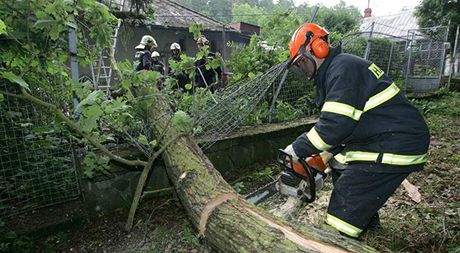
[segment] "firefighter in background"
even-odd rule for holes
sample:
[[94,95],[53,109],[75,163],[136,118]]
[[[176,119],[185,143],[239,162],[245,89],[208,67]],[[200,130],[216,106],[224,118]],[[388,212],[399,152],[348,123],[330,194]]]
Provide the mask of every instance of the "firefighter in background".
[[325,222],[342,233],[356,238],[364,231],[379,224],[378,211],[407,176],[412,172],[422,170],[427,160],[426,156],[429,144],[429,130],[422,116],[406,99],[392,80],[374,63],[353,55],[341,53],[341,47],[333,48],[328,44],[328,31],[314,23],[307,23],[297,28],[290,41],[290,56],[289,69],[301,74],[304,79],[314,79],[317,88],[316,103],[321,109],[320,118],[312,129],[299,137],[285,149],[294,159],[305,158],[323,151],[328,151],[336,154],[334,163],[342,164],[340,171],[336,166],[331,166],[334,187],[327,211]]
[[151,69],[160,73],[163,75],[164,75],[164,66],[163,62],[160,61],[160,55],[157,51],[153,51],[151,55],[152,59],[152,65]]
[[177,80],[177,86],[173,88],[176,90],[180,90],[185,91],[185,85],[189,83],[190,83],[190,79],[188,78],[186,74],[178,70],[173,70],[175,69],[171,67],[171,62],[180,62],[181,60],[181,48],[179,44],[175,42],[170,45],[170,49],[171,55],[169,58],[168,63],[168,75],[172,76],[173,77]]
[[[195,79],[194,79],[196,87],[207,88],[213,93],[219,85],[221,78],[222,71],[221,66],[215,69],[211,68],[207,69],[205,64],[213,60],[217,57],[216,53],[209,52],[207,56],[200,59],[195,62],[196,71],[195,72]],[[196,41],[199,51],[205,46],[210,46],[209,40],[203,36]]]
[[137,71],[146,70],[151,70],[152,66],[152,61],[151,52],[153,49],[158,47],[156,40],[151,36],[149,35],[144,35],[141,40],[139,45],[135,47],[136,51],[135,56],[134,65]]
[[171,55],[169,59],[170,60],[176,61],[176,62],[180,61],[181,49],[180,45],[177,43],[175,42],[170,45],[170,49]]

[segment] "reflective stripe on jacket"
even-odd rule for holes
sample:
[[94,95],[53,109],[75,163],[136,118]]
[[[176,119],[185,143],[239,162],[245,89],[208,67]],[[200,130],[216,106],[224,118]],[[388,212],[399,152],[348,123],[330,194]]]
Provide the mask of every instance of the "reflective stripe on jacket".
[[429,133],[428,128],[423,118],[418,111],[401,93],[396,85],[378,66],[371,62],[353,55],[340,53],[340,48],[332,50],[319,69],[315,80],[317,87],[317,103],[321,110],[320,118],[313,128],[308,132],[299,136],[293,144],[294,149],[299,157],[305,157],[341,145],[346,146],[342,153],[346,163],[379,163],[406,166],[426,163],[426,155],[429,143]]

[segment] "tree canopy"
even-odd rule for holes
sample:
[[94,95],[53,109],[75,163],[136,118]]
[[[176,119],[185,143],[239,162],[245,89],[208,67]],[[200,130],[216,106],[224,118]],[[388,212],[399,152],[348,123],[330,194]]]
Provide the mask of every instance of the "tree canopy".
[[[240,0],[232,1],[226,0],[220,1],[198,0],[179,0],[180,3],[198,12],[216,19],[226,24],[240,22],[244,22],[260,26],[262,31],[262,38],[269,40],[287,41],[285,38],[301,24],[310,20],[313,7],[306,4],[296,6],[293,0],[279,0],[276,4],[271,0]],[[360,19],[360,14],[358,9],[353,6],[347,6],[343,0],[340,3],[332,7],[328,7],[320,6],[315,22],[323,26],[331,32],[342,34],[353,30],[358,27]]]
[[450,20],[450,28],[449,41],[453,42],[455,39],[456,26],[460,25],[460,1],[456,0],[423,0],[420,5],[416,9],[415,15],[417,16],[419,25],[422,27],[429,27],[443,25],[448,25]]

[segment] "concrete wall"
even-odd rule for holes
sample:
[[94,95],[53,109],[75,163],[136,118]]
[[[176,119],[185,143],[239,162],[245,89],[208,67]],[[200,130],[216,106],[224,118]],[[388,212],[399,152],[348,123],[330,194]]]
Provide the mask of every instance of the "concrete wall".
[[[251,173],[248,168],[258,163],[269,161],[275,159],[276,151],[288,145],[298,136],[307,131],[313,126],[315,121],[310,119],[304,119],[297,122],[273,124],[269,124],[256,127],[252,127],[244,129],[230,137],[218,141],[209,149],[204,151],[218,171],[222,174],[225,179],[234,178]],[[89,180],[87,179],[81,180],[81,188],[85,206],[89,213],[94,214],[107,213],[120,207],[129,208],[137,183],[142,168],[136,171],[126,169],[116,164],[112,164],[113,175],[109,177],[105,176]],[[150,175],[145,191],[151,191],[166,188],[171,186],[167,176],[165,167],[160,159],[154,165],[153,173]],[[127,151],[135,156],[135,151]],[[76,159],[81,161],[84,159]]]

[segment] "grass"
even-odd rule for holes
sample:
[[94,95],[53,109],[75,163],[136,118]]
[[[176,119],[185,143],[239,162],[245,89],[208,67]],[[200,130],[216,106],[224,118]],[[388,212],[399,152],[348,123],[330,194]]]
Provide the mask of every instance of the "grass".
[[164,226],[160,226],[151,233],[149,242],[141,249],[136,249],[132,252],[140,253],[163,252],[201,252],[205,251],[205,246],[200,243],[198,236],[191,228],[191,224],[187,220],[183,220],[182,225],[180,229],[176,228],[167,228]]

